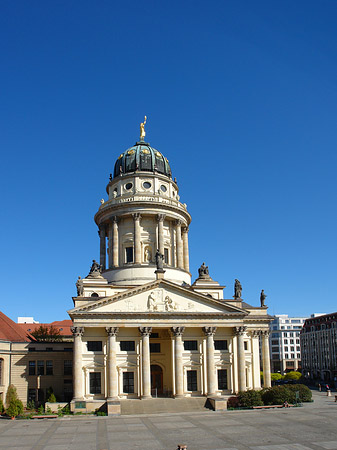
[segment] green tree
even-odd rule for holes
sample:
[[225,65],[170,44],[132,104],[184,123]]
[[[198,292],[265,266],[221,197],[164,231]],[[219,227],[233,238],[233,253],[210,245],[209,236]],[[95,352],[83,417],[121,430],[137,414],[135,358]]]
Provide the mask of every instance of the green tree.
[[298,381],[302,376],[302,374],[300,372],[296,371],[289,371],[284,377],[285,380],[294,380]]
[[0,397],[0,413],[1,415],[4,411],[4,405],[2,400]]
[[55,327],[52,325],[48,326],[40,325],[39,327],[32,332],[31,333],[35,338],[36,340],[41,341],[47,342],[50,341],[61,341],[62,339],[59,329]]
[[284,378],[280,373],[271,373],[271,381],[275,381],[273,382],[280,380]]
[[16,387],[12,384],[11,383],[8,387],[6,397],[6,406],[8,407],[12,401],[14,401],[18,399]]

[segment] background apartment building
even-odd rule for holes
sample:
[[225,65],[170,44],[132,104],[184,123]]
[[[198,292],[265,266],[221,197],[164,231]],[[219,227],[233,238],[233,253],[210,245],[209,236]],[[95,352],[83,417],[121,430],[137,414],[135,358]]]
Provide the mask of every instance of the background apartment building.
[[300,335],[302,359],[303,374],[308,378],[319,381],[328,381],[336,385],[337,375],[337,312],[329,314],[321,315],[322,316],[313,315],[306,320]]

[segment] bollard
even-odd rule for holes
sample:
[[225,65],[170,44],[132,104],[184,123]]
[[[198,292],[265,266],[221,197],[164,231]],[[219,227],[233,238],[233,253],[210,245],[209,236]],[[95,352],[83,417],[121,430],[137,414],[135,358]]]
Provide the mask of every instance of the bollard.
[[327,396],[331,396],[331,390],[328,389],[327,392]]

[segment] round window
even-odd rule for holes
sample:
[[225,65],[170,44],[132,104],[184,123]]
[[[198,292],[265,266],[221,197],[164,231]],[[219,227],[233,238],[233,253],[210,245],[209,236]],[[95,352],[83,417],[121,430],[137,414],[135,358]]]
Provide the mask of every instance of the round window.
[[133,184],[131,183],[127,183],[125,186],[126,189],[129,190],[133,187]]
[[151,183],[146,181],[146,182],[143,183],[143,187],[146,189],[149,189],[151,187]]
[[161,185],[161,187],[160,187],[163,192],[166,192],[167,190],[166,186],[165,185]]

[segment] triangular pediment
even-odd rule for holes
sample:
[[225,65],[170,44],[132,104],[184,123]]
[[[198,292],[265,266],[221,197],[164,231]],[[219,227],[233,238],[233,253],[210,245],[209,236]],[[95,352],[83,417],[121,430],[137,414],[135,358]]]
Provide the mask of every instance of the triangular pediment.
[[85,305],[74,308],[68,312],[70,315],[88,313],[93,314],[136,313],[141,314],[145,313],[158,314],[183,313],[196,314],[200,313],[204,314],[211,313],[246,315],[246,311],[242,309],[200,293],[195,292],[190,288],[180,286],[165,280],[159,280],[136,288],[132,288],[110,297],[101,298],[95,301],[91,301]]

